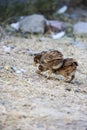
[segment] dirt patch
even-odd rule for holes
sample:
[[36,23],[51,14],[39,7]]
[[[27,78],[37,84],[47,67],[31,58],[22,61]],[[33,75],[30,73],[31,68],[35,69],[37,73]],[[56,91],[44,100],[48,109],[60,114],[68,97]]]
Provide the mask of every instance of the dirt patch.
[[[69,130],[73,130],[77,129],[82,130],[86,130],[87,128],[87,59],[87,47],[86,49],[87,43],[87,38],[82,39],[78,38],[76,40],[85,46],[78,46],[75,44],[73,44],[73,40],[74,39],[65,37],[59,40],[53,40],[47,37],[42,40],[42,36],[32,36],[32,40],[31,38],[24,38],[13,36],[9,36],[3,40],[0,41],[0,130],[65,130],[63,129]],[[48,79],[44,76],[38,75],[35,71],[38,69],[33,66],[33,56],[29,56],[29,50],[35,51],[39,51],[48,50],[50,49],[57,49],[61,51],[64,55],[64,57],[70,57],[75,58],[78,62],[79,65],[76,74],[75,81],[74,79],[72,83],[64,83],[61,76],[57,75],[51,75],[51,79]],[[8,54],[5,49],[6,48],[3,48],[4,45],[13,47],[9,52]],[[47,73],[42,74],[47,76]]]

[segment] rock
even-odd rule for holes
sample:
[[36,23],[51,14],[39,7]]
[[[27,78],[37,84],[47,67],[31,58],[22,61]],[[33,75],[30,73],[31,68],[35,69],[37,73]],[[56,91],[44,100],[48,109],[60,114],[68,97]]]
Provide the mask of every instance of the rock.
[[3,48],[6,53],[9,54],[11,50],[11,47],[9,46],[4,45]]
[[82,33],[87,34],[87,22],[79,22],[75,24],[73,28],[74,28],[74,32],[80,34],[84,34]]
[[68,8],[65,4],[63,7],[57,10],[56,14],[62,14],[66,12]]
[[86,9],[78,8],[76,9],[71,11],[70,16],[72,19],[78,21],[78,19],[82,19],[83,17],[86,18],[87,18],[87,10]]
[[25,33],[25,32],[34,33],[39,33],[43,34],[45,30],[45,19],[43,15],[34,14],[29,16],[28,16],[24,18],[24,19],[20,21],[19,26],[20,30]]
[[13,67],[10,67],[11,72],[15,72],[17,74],[21,74],[24,73],[22,74],[26,73],[26,70],[22,68],[21,69],[17,69],[15,66],[11,66]]
[[66,26],[64,22],[59,21],[55,20],[46,20],[46,31],[50,32],[49,31],[57,32],[65,30]]
[[33,55],[40,53],[36,51],[29,50],[28,53],[30,56],[35,56]]
[[17,23],[13,23],[12,22],[11,27],[18,31],[19,29],[19,22],[15,22]]
[[52,39],[57,40],[55,39],[59,39],[65,35],[65,32],[63,31],[56,34],[54,34],[50,37],[52,37]]

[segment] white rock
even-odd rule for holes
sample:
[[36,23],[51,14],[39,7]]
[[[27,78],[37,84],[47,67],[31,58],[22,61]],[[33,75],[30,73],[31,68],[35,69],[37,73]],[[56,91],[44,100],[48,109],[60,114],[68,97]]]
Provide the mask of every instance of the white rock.
[[52,39],[57,40],[55,39],[59,39],[65,35],[65,32],[63,31],[56,34],[54,34],[50,37],[52,37]]
[[18,74],[21,74],[22,73],[21,70],[16,70],[17,75]]
[[11,27],[18,31],[19,29],[19,22],[15,22],[17,23],[13,23],[12,22]]
[[59,10],[55,13],[60,14],[64,13],[67,9],[68,8],[65,4],[63,7],[59,9]]
[[28,53],[31,57],[32,56],[39,53],[41,52],[29,50]]
[[11,47],[7,46],[4,45],[3,47],[5,52],[8,53],[10,53],[11,49]]
[[13,72],[18,73],[16,74],[26,73],[26,69],[20,69],[20,70],[15,67],[12,67]]
[[24,69],[19,70],[23,73],[26,73],[26,70]]

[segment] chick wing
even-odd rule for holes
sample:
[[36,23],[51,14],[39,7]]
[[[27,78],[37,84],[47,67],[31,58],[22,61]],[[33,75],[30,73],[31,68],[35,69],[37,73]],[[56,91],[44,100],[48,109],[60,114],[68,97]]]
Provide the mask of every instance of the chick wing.
[[57,60],[63,59],[63,55],[60,51],[56,50],[52,50],[50,51],[49,51],[42,55],[40,63],[48,63],[52,61]]

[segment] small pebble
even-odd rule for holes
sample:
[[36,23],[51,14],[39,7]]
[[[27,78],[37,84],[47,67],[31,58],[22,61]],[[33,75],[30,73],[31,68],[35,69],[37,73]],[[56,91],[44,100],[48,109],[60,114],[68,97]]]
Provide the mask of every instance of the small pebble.
[[7,46],[4,45],[3,47],[5,52],[8,53],[10,53],[11,49],[11,47]]

